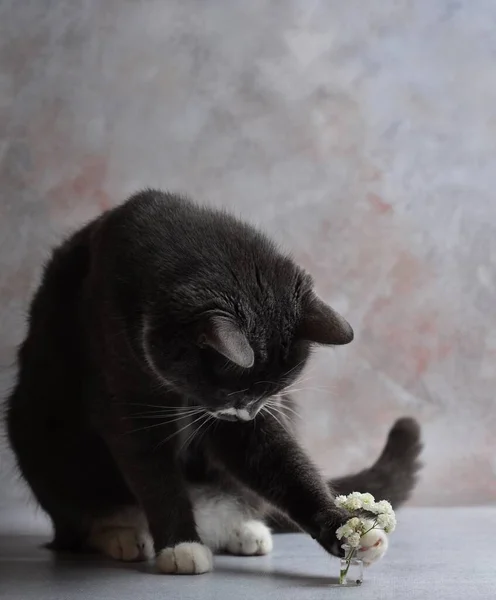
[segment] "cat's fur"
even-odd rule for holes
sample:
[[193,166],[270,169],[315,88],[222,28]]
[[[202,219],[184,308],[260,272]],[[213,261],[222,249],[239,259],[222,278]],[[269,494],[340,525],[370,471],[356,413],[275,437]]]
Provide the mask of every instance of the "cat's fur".
[[20,470],[55,527],[52,548],[66,550],[97,549],[117,559],[132,560],[150,557],[154,546],[159,568],[165,572],[203,572],[212,569],[211,549],[239,554],[264,554],[273,547],[269,530],[262,520],[267,518],[275,529],[304,529],[332,554],[341,553],[335,533],[344,516],[333,504],[333,492],[369,491],[398,505],[406,499],[414,486],[420,448],[418,427],[413,420],[401,419],[391,432],[385,450],[374,466],[356,475],[326,484],[295,438],[290,417],[293,408],[284,390],[299,377],[314,343],[337,345],[350,342],[354,334],[347,322],[313,294],[311,278],[259,232],[227,214],[204,208],[178,197],[149,189],[85,226],[54,251],[29,311],[29,331],[18,355],[19,371],[16,385],[8,403],[8,433]]

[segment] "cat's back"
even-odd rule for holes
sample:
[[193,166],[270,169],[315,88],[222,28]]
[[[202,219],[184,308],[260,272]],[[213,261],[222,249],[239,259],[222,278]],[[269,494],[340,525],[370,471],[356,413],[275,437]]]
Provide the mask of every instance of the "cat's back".
[[[18,373],[16,387],[7,402],[11,425],[15,416],[22,421],[26,418],[39,423],[55,412],[62,414],[75,409],[78,393],[66,393],[69,389],[79,390],[82,377],[84,355],[82,339],[81,302],[83,286],[90,266],[90,237],[95,226],[95,221],[78,230],[54,249],[44,268],[39,285],[31,301],[28,312],[28,327],[26,337],[19,346],[17,358]],[[63,395],[56,391],[64,387]],[[72,402],[66,402],[69,395]]]
[[104,228],[108,231],[119,232],[123,235],[140,232],[149,232],[155,230],[171,230],[187,230],[189,226],[198,222],[200,215],[204,216],[205,209],[184,196],[154,189],[146,189],[136,193],[107,213]]
[[92,233],[97,225],[97,220],[88,224],[75,232],[54,249],[43,270],[40,283],[30,305],[29,320],[32,326],[36,326],[48,320],[53,324],[63,319],[64,314],[73,319],[71,312],[75,307],[83,285],[84,280],[88,273],[90,266],[90,242]]
[[159,273],[185,278],[192,274],[223,275],[235,265],[244,265],[245,271],[250,271],[254,264],[260,266],[287,260],[277,252],[273,243],[257,229],[225,211],[197,204],[184,197],[156,190],[146,190],[133,196],[108,214],[102,226],[97,253],[105,260],[107,269],[124,270],[131,276],[140,274],[146,280],[149,273],[153,278]]

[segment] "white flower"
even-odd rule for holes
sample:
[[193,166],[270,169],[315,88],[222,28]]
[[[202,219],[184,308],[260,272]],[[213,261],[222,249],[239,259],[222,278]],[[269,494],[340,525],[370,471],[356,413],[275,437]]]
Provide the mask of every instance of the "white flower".
[[359,531],[362,525],[362,521],[360,518],[356,517],[351,517],[353,518],[349,519],[347,523],[353,530],[355,532]]
[[337,529],[336,533],[337,539],[347,538],[356,533],[360,534],[364,531],[363,526],[363,521],[357,517],[352,517],[343,525]]
[[381,500],[375,504],[375,510],[376,514],[394,514],[393,508],[389,502],[385,500]]
[[337,507],[346,509],[349,511],[353,511],[362,508],[362,504],[361,494],[357,492],[353,492],[347,496],[341,495],[336,498],[334,502]]
[[377,525],[382,528],[388,527],[390,520],[390,516],[386,514],[380,514],[379,516],[378,514],[376,521],[377,521]]
[[359,533],[352,533],[352,534],[348,536],[346,541],[350,547],[355,548],[359,547],[360,543],[360,537],[361,537]]
[[346,508],[351,511],[361,509],[363,506],[362,494],[358,492],[352,492],[352,493],[348,495],[346,506]]
[[370,507],[375,505],[375,499],[373,495],[369,493],[365,493],[361,495],[361,496],[363,507],[363,508],[368,510],[369,508]]
[[[375,500],[373,495],[369,493],[352,492],[347,496],[341,495],[336,498],[334,502],[337,507],[346,509],[350,512],[356,511],[362,509],[361,508],[375,512],[373,509],[376,505]],[[379,508],[376,512],[384,512],[383,510],[379,511]]]
[[340,541],[343,537],[345,538],[349,537],[348,536],[353,534],[353,529],[349,526],[348,522],[340,527],[336,530],[336,536]]
[[394,514],[389,514],[383,513],[377,516],[377,525],[383,529],[387,533],[393,532],[396,526],[396,518]]
[[396,526],[396,519],[394,511],[391,505],[388,501],[382,500],[376,503],[373,495],[368,493],[362,494],[358,492],[353,492],[347,496],[341,495],[334,499],[336,507],[347,509],[351,514],[363,508],[377,516],[373,520],[361,518],[357,516],[352,516],[347,522],[337,529],[336,535],[339,540],[345,538],[348,545],[354,548],[358,547],[360,543],[360,538],[368,531],[375,528],[379,528],[383,530],[387,533],[393,532]]
[[396,527],[396,519],[393,519],[395,520],[388,525],[389,526],[384,527],[384,531],[388,534],[393,533]]

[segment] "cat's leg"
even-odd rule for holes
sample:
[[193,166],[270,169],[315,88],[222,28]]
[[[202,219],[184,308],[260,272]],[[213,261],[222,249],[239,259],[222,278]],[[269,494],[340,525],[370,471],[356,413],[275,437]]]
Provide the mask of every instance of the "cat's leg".
[[143,508],[155,548],[157,568],[164,573],[197,574],[211,571],[213,567],[212,551],[202,542],[195,525],[192,506],[184,478],[177,460],[177,429],[164,425],[160,437],[152,435],[142,421],[133,421],[132,415],[127,419],[118,419],[111,430],[107,429],[104,436],[115,460],[139,503]]
[[[227,494],[208,486],[196,486],[190,490],[196,527],[201,540],[213,553],[226,552],[236,555],[252,556],[269,554],[273,547],[272,536],[269,527],[259,517],[259,513],[240,496]],[[93,519],[86,544],[90,548],[96,550],[116,560],[127,561],[150,560],[154,555],[153,543],[144,512],[137,507],[124,507],[109,516]]]
[[295,438],[282,425],[269,415],[262,413],[256,417],[256,427],[251,423],[222,421],[218,423],[214,433],[207,432],[206,438],[216,459],[222,462],[233,476],[287,515],[293,521],[320,543],[323,548],[337,556],[342,556],[341,542],[336,537],[335,531],[347,518],[346,513],[335,506],[331,492],[312,462],[298,444]]
[[[46,374],[47,380],[40,382],[35,379],[40,369],[23,373],[13,393],[8,414],[8,428],[10,441],[15,452],[18,466],[41,507],[51,519],[54,531],[54,538],[47,546],[50,550],[66,552],[83,552],[89,550],[98,550],[116,558],[131,559],[138,558],[138,554],[131,549],[131,541],[124,544],[124,550],[119,554],[117,550],[118,541],[122,536],[111,536],[111,526],[122,535],[130,530],[130,515],[137,510],[128,510],[127,521],[122,523],[123,506],[131,506],[135,500],[103,441],[79,421],[73,420],[71,414],[60,414],[47,401],[64,403],[69,394],[59,377],[49,378],[48,368]],[[29,401],[33,404],[30,410],[24,410]],[[118,515],[121,522],[115,521]]]
[[[113,559],[123,561],[136,561],[149,560],[155,556],[153,540],[149,530],[145,514],[142,510],[136,507],[130,507],[116,511],[112,516],[93,520],[88,540],[88,544],[90,548],[97,550]],[[162,549],[157,556],[157,564],[160,570],[167,573],[202,573],[211,570],[212,566],[211,551],[199,542],[181,542],[167,548]]]
[[272,550],[273,544],[271,531],[259,517],[260,513],[240,495],[226,493],[209,486],[193,486],[190,491],[194,507],[194,513],[197,529],[201,539],[213,552],[226,552],[237,555],[262,555],[267,554]]

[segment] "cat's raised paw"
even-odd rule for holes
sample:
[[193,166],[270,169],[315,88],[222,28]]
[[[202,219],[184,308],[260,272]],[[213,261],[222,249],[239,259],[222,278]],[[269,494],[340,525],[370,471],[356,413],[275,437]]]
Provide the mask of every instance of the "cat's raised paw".
[[173,574],[200,574],[210,572],[213,568],[213,558],[211,550],[205,545],[195,542],[184,542],[172,547],[168,547],[161,550],[156,557],[156,563],[159,570],[164,573]]
[[269,553],[273,547],[273,542],[271,533],[268,527],[261,521],[252,520],[244,522],[232,532],[227,544],[227,551],[232,554],[249,556],[250,555],[264,555]]
[[383,530],[377,529],[373,529],[361,537],[360,544],[361,544],[357,554],[357,558],[361,559],[366,566],[370,565],[383,557],[388,548],[388,539],[387,535]]

